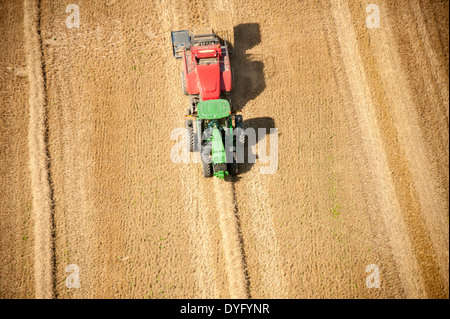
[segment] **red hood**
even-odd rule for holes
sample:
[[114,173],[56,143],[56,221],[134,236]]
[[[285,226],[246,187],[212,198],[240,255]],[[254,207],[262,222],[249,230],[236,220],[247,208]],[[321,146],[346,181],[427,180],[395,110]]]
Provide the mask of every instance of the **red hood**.
[[214,64],[206,65],[197,65],[197,74],[198,78],[199,88],[200,95],[205,102],[205,100],[218,99],[220,96],[220,68],[218,63]]

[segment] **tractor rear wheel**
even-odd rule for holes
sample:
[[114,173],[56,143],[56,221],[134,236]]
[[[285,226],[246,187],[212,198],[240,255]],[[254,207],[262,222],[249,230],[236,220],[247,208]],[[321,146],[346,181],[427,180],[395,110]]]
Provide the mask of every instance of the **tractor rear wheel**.
[[238,174],[238,165],[237,161],[236,152],[233,152],[233,159],[232,163],[229,163],[228,166],[228,170],[231,176],[232,174],[233,176]]
[[236,137],[237,141],[238,141],[243,144],[245,143],[245,139],[244,128],[243,119],[242,115],[236,115],[235,118],[235,128],[240,128],[240,133]]
[[192,120],[186,120],[185,122],[185,126],[188,132],[188,138],[187,145],[189,152],[193,152],[194,150],[195,137],[194,135],[193,124]]
[[204,161],[202,157],[202,162],[201,160],[202,165],[202,169],[203,177],[208,178],[212,176],[212,167],[211,163]]
[[213,176],[211,152],[212,146],[211,142],[207,142],[206,144],[202,145],[200,153],[201,157],[201,160],[203,177],[209,178],[209,177]]
[[186,87],[185,76],[183,71],[181,71],[180,76],[181,74],[181,78],[182,90],[184,95],[188,95],[188,93]]

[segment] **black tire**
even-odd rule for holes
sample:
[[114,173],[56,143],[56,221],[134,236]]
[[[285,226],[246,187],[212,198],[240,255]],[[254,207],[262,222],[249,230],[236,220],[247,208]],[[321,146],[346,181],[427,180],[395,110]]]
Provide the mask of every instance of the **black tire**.
[[200,154],[201,155],[201,159],[202,167],[203,177],[208,178],[213,176],[212,166],[211,151],[212,146],[211,142],[208,142],[202,146]]
[[182,89],[184,95],[188,95],[187,88],[186,90],[186,85],[184,73],[182,70],[180,74],[181,75],[181,79]]
[[212,167],[211,163],[207,162],[205,162],[202,158],[201,164],[202,162],[202,169],[203,177],[208,178],[212,177]]
[[235,127],[238,127],[243,128],[243,119],[242,115],[236,115],[235,118]]
[[238,174],[238,165],[237,161],[236,152],[233,152],[233,159],[232,163],[229,163],[228,166],[228,170],[229,174],[234,176]]
[[237,141],[238,141],[243,144],[245,143],[245,137],[244,130],[243,119],[242,115],[236,115],[235,118],[235,128],[240,128],[241,130],[240,134],[237,136],[236,137]]
[[188,138],[187,145],[189,152],[193,152],[194,150],[195,143],[195,139],[192,120],[186,120],[185,122],[185,126],[188,131]]

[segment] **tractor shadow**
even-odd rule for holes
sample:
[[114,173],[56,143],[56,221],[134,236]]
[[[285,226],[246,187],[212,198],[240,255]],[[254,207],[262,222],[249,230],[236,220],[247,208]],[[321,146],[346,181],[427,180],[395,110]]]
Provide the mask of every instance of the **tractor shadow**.
[[[269,117],[258,117],[249,119],[243,121],[244,129],[253,128],[256,134],[255,142],[257,143],[264,139],[267,135],[266,142],[267,147],[269,146],[270,140],[269,136],[271,128],[275,128],[275,122],[273,118]],[[229,176],[226,180],[233,182],[239,181],[241,178],[241,176],[251,170],[255,163],[251,160],[254,158],[258,161],[258,154],[255,152],[257,151],[255,145],[250,145],[252,144],[247,135],[245,139],[244,150],[244,162],[238,164],[239,172],[237,176]],[[258,134],[259,129],[265,129],[265,134]],[[278,132],[278,136],[282,135]]]
[[234,27],[234,44],[231,48],[231,67],[233,71],[234,80],[233,87],[230,97],[232,107],[234,111],[241,111],[249,101],[256,98],[266,87],[264,75],[264,63],[260,61],[254,60],[254,56],[245,52],[261,42],[260,24],[256,23],[247,23],[245,24],[240,24]]
[[[231,104],[233,111],[242,111],[248,102],[258,97],[264,90],[266,86],[264,71],[264,62],[256,60],[257,56],[248,53],[246,52],[261,43],[261,37],[260,24],[256,23],[247,23],[238,25],[233,28],[234,38],[233,45],[228,44],[231,52],[231,67],[233,71],[233,88],[230,96]],[[256,133],[256,144],[270,133],[270,128],[275,128],[275,122],[273,118],[267,117],[262,117],[247,119],[244,118],[244,129],[253,128]],[[251,170],[255,163],[251,161],[251,157],[258,159],[258,155],[254,153],[255,149],[254,145],[249,145],[249,138],[246,136],[244,148],[244,163],[239,163],[239,172],[237,176],[229,177],[225,179],[231,182],[235,182],[239,180],[241,175]],[[258,135],[258,128],[265,128],[266,134]],[[269,139],[266,139],[267,143],[269,143]]]

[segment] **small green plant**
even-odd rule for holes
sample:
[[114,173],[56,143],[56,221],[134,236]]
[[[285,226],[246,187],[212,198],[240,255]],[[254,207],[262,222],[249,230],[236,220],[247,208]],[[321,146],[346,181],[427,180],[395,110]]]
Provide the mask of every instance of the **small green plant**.
[[333,219],[334,217],[335,219],[339,217],[341,213],[341,206],[335,203],[333,209],[332,207],[331,211],[333,215]]

